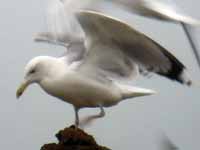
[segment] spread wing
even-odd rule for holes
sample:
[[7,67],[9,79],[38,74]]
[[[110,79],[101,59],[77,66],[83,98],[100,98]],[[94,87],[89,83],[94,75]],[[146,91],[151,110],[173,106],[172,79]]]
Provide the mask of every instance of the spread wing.
[[116,75],[120,77],[127,78],[131,76],[137,72],[137,69],[150,71],[166,77],[170,79],[175,80],[182,83],[191,84],[190,80],[184,77],[185,69],[184,65],[174,56],[164,48],[154,41],[148,37],[124,23],[114,18],[96,12],[90,11],[79,11],[76,15],[78,20],[82,27],[85,33],[86,37],[86,43],[88,52],[80,68],[81,72],[87,72],[99,74],[103,74],[104,72],[109,73]]

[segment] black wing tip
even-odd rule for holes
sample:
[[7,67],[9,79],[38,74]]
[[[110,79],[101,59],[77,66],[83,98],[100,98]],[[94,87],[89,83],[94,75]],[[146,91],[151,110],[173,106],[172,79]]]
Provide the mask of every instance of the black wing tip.
[[183,66],[178,66],[178,64],[174,63],[176,64],[172,64],[172,68],[166,73],[163,74],[162,72],[161,75],[163,75],[172,80],[179,82],[181,84],[183,84],[188,86],[192,86],[193,84],[192,80],[190,79],[187,73],[187,69]]
[[193,84],[187,73],[187,69],[186,68],[177,58],[167,51],[163,51],[165,56],[168,58],[171,63],[171,69],[164,73],[163,72],[157,73],[164,76],[172,80],[174,80],[182,84],[184,84],[190,86]]

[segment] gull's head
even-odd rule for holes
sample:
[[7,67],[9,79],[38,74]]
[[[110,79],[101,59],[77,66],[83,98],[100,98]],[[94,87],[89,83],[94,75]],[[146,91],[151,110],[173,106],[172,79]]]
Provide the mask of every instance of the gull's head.
[[52,65],[54,61],[51,60],[55,60],[51,57],[45,56],[39,56],[34,58],[26,65],[25,69],[25,73],[24,80],[19,87],[16,93],[17,98],[19,98],[24,92],[30,84],[35,83],[40,83],[43,79],[47,77],[52,67],[51,65]]

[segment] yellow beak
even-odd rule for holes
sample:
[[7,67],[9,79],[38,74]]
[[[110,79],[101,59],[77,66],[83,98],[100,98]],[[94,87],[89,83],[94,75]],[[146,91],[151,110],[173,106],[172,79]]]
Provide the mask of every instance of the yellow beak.
[[16,95],[17,98],[21,98],[20,97],[24,92],[28,86],[29,84],[29,83],[25,81],[25,82],[22,83],[17,90]]

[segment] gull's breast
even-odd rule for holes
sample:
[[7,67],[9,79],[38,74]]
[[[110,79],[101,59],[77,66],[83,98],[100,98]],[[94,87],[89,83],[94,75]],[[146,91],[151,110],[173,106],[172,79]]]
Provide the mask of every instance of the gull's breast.
[[90,78],[86,76],[83,76],[75,72],[71,72],[69,73],[68,73],[64,76],[57,78],[51,79],[47,79],[41,82],[40,84],[43,89],[48,93],[53,96],[57,97],[64,101],[74,105],[74,106],[79,107],[97,107],[100,105],[107,107],[117,104],[121,99],[122,97],[121,91],[118,87],[111,83],[109,84],[105,84]]

